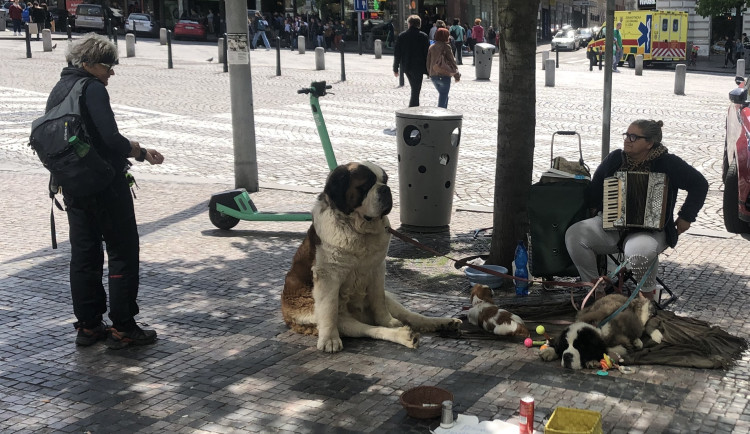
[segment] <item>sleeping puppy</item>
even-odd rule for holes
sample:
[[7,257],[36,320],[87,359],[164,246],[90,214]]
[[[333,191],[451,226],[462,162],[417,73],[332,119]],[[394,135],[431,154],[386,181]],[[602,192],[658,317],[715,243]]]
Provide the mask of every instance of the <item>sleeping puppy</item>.
[[470,323],[494,334],[502,336],[521,336],[528,337],[529,333],[522,319],[516,315],[512,313],[500,308],[494,304],[492,297],[492,291],[487,285],[475,284],[472,288],[470,296],[472,305],[468,313],[468,318]]
[[419,332],[432,332],[444,329],[457,329],[462,322],[457,318],[425,316],[408,310],[385,289],[386,257],[391,237],[388,231],[390,224],[387,216],[392,208],[392,197],[385,171],[375,164],[365,162],[340,165],[329,174],[323,193],[319,195],[312,211],[313,220],[305,238],[293,258],[291,268],[287,274],[281,298],[281,309],[284,321],[293,330],[300,333],[318,335],[317,349],[331,353],[343,350],[342,337],[366,337],[394,342],[415,349],[419,342]]
[[612,294],[598,300],[592,305],[581,310],[576,317],[576,322],[565,329],[555,341],[553,346],[540,351],[540,357],[547,362],[560,358],[563,367],[572,369],[593,368],[599,366],[599,361],[606,353],[615,360],[619,359],[619,355],[644,347],[640,337],[647,336],[657,343],[661,343],[662,335],[658,330],[647,327],[648,320],[653,316],[653,307],[650,301],[638,296],[622,311],[601,328],[597,328],[599,324],[627,301],[627,297],[619,294]]

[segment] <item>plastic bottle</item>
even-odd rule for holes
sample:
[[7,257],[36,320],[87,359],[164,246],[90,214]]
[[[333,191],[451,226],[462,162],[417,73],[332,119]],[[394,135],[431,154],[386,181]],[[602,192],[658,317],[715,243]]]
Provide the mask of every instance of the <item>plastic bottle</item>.
[[82,158],[89,152],[90,146],[89,144],[82,141],[76,136],[71,136],[68,141],[70,145],[72,145],[77,155]]
[[[519,278],[528,279],[528,270],[527,266],[528,260],[528,255],[527,250],[522,240],[520,240],[516,249],[514,263],[515,267],[514,276]],[[528,292],[529,282],[516,280],[515,281],[516,296],[527,296]]]

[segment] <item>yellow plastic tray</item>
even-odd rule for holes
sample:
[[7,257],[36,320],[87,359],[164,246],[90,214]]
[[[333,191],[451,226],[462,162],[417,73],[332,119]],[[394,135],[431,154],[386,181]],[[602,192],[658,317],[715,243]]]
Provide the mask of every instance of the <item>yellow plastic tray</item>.
[[602,417],[600,412],[593,411],[574,408],[561,407],[557,407],[545,426],[545,434],[603,434],[602,423]]

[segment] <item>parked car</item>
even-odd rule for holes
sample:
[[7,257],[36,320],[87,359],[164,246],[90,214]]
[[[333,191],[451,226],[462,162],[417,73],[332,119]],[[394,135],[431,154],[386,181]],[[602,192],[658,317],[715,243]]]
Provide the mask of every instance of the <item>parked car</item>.
[[750,233],[750,152],[748,148],[750,144],[750,102],[748,102],[748,91],[745,80],[741,77],[736,77],[738,87],[729,93],[729,99],[731,103],[728,109],[726,120],[726,131],[722,173],[724,183],[723,202],[723,210],[724,222],[726,230],[732,233]]
[[173,31],[173,35],[174,39],[193,39],[206,40],[207,36],[207,27],[196,20],[190,19],[179,19],[175,25]]
[[576,30],[576,34],[579,40],[579,47],[586,47],[593,37],[593,33],[590,28],[580,28]]
[[159,30],[158,24],[149,13],[131,13],[126,20],[124,26],[126,32],[133,31],[137,34],[141,33],[151,35],[156,34]]
[[74,27],[76,32],[86,32],[91,31],[108,32],[108,26],[122,28],[122,15],[120,10],[97,4],[79,4],[76,8]]
[[555,34],[551,42],[551,51],[555,51],[561,49],[565,49],[573,51],[577,50],[579,47],[579,42],[575,34],[575,30],[561,30]]

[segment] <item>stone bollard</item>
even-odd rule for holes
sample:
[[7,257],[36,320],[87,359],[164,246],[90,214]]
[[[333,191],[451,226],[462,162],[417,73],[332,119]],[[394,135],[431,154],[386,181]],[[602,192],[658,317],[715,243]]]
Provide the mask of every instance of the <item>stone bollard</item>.
[[685,64],[677,64],[675,68],[675,78],[674,93],[677,95],[684,95],[685,93],[686,69],[687,69]]
[[325,48],[323,47],[316,47],[315,50],[315,60],[316,70],[325,70]]
[[166,45],[167,41],[167,29],[165,28],[160,28],[160,45]]
[[382,55],[382,40],[378,39],[377,38],[374,42],[374,48],[375,58],[377,59],[381,59]]
[[555,83],[555,59],[547,59],[545,62],[545,87],[554,87]]
[[224,38],[218,38],[218,63],[222,64],[223,62],[224,64],[224,55],[225,51],[224,46]]
[[549,58],[549,51],[543,51],[542,54],[542,70],[545,70],[546,68],[546,62]]
[[50,52],[53,50],[52,47],[51,33],[49,29],[43,29],[42,31],[43,51],[46,52]]
[[745,76],[745,59],[737,59],[736,64],[736,76],[743,77]]
[[126,57],[135,57],[135,35],[131,33],[127,33],[129,34],[126,34]]
[[298,53],[301,54],[305,54],[305,37],[303,36],[298,36]]
[[639,54],[635,56],[635,75],[638,76],[642,76],[643,66],[643,54]]

